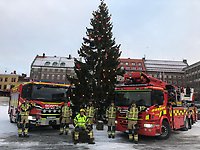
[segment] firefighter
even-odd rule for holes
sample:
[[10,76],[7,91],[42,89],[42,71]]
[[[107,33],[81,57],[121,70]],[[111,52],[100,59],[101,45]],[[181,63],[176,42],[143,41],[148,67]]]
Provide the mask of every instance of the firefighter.
[[88,121],[88,119],[85,115],[85,111],[84,109],[80,109],[80,113],[74,118],[75,131],[74,132],[74,144],[77,144],[79,140],[79,136],[80,132],[82,132],[86,131],[88,135],[89,138],[88,143],[89,144],[95,144],[93,135],[93,131],[91,127],[87,125]]
[[70,102],[65,102],[61,110],[61,116],[60,131],[60,135],[62,135],[65,131],[66,136],[68,134],[70,121],[71,121],[72,113],[72,109],[70,107]]
[[86,108],[86,116],[88,119],[88,124],[92,125],[91,126],[92,129],[93,125],[94,117],[95,113],[95,109],[92,102],[91,100]]
[[135,103],[132,103],[127,112],[126,117],[128,121],[129,138],[129,140],[134,140],[135,143],[138,143],[138,137],[137,128],[138,112],[138,108],[137,108]]
[[20,137],[24,136],[25,137],[29,137],[28,133],[29,125],[29,119],[28,121],[29,112],[31,109],[33,105],[34,104],[29,103],[26,99],[25,102],[21,104],[20,108],[19,109],[18,124],[18,136]]
[[116,129],[115,125],[116,115],[117,110],[114,104],[114,102],[111,102],[111,105],[107,108],[106,113],[106,117],[108,122],[107,126],[108,124],[108,138],[115,138],[115,127]]

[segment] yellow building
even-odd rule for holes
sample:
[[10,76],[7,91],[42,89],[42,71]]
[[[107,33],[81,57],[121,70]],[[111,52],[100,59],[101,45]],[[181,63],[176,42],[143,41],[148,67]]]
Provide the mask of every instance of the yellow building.
[[0,74],[0,91],[10,91],[11,88],[18,84],[19,76],[21,75],[13,74]]

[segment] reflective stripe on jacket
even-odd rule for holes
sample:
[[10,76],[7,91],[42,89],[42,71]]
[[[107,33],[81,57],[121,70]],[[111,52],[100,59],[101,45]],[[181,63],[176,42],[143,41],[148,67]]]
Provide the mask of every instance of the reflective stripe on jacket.
[[93,118],[94,116],[95,110],[93,106],[89,107],[89,105],[86,109],[86,116],[90,118]]
[[29,114],[30,108],[31,110],[31,105],[30,104],[26,104],[22,103],[22,105],[20,107],[20,115],[23,116],[28,116]]
[[117,112],[116,107],[112,106],[110,106],[106,111],[106,116],[108,119],[115,118],[116,118],[116,110]]
[[88,121],[87,117],[85,115],[81,116],[79,113],[74,119],[74,123],[76,128],[77,126],[80,127],[86,128],[86,125]]
[[62,117],[66,118],[70,118],[72,115],[72,109],[71,111],[70,107],[66,106],[63,106],[62,109]]
[[126,115],[126,118],[129,120],[138,120],[138,108],[135,107],[131,107],[128,111]]

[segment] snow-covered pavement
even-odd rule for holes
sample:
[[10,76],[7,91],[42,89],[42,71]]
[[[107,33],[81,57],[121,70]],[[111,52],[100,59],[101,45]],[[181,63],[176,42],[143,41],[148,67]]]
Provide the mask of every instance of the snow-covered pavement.
[[[92,145],[88,145],[87,143],[83,143],[75,145],[73,144],[71,135],[65,135],[59,136],[58,133],[59,131],[47,127],[43,128],[39,128],[33,129],[30,133],[30,138],[21,138],[17,137],[17,129],[16,124],[10,124],[7,112],[8,106],[0,106],[0,150],[8,150],[12,149],[17,150],[45,150],[49,149],[54,150],[58,149],[79,150],[89,150],[87,149],[96,150],[122,150],[120,149],[127,150],[155,150],[153,149],[160,150],[184,150],[182,149],[189,150],[195,150],[200,149],[200,123],[198,122],[194,124],[191,130],[187,131],[173,131],[171,137],[167,140],[157,140],[156,138],[148,137],[140,137],[139,145],[132,143],[127,140],[127,136],[123,133],[117,132],[115,139],[107,139],[107,127],[105,126],[103,131],[98,131],[94,129],[95,140],[96,144]],[[70,126],[71,131],[73,128],[73,126]]]

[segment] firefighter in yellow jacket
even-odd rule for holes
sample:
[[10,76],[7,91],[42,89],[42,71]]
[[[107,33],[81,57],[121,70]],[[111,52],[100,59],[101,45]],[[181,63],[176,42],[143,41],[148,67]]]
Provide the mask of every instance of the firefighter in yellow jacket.
[[62,135],[65,131],[66,136],[68,134],[70,121],[71,121],[72,113],[72,111],[70,107],[70,102],[65,102],[64,105],[61,110],[61,118],[60,131],[60,135]]
[[86,116],[88,119],[88,124],[92,126],[90,127],[93,127],[94,121],[95,109],[92,102],[90,101],[86,108]]
[[106,113],[106,117],[108,121],[107,126],[108,124],[108,138],[115,138],[115,129],[116,131],[115,123],[117,110],[114,104],[114,102],[111,102],[111,105],[107,108]]
[[138,143],[138,135],[136,125],[137,127],[138,115],[138,108],[137,108],[135,103],[132,103],[132,104],[128,110],[127,115],[126,113],[126,117],[128,121],[129,138],[129,140],[134,140],[135,143]]
[[34,104],[30,104],[27,100],[23,103],[22,103],[19,109],[19,115],[18,120],[19,118],[18,123],[18,136],[20,137],[24,136],[25,137],[29,137],[28,133],[29,125],[29,121],[28,119],[29,113],[33,105]]
[[82,132],[86,131],[88,135],[89,141],[88,139],[88,144],[95,144],[94,141],[93,132],[92,128],[89,127],[91,126],[87,126],[88,122],[88,118],[85,115],[85,111],[84,109],[80,109],[80,113],[74,118],[75,131],[74,132],[74,144],[77,144],[79,140],[80,131],[81,132]]

